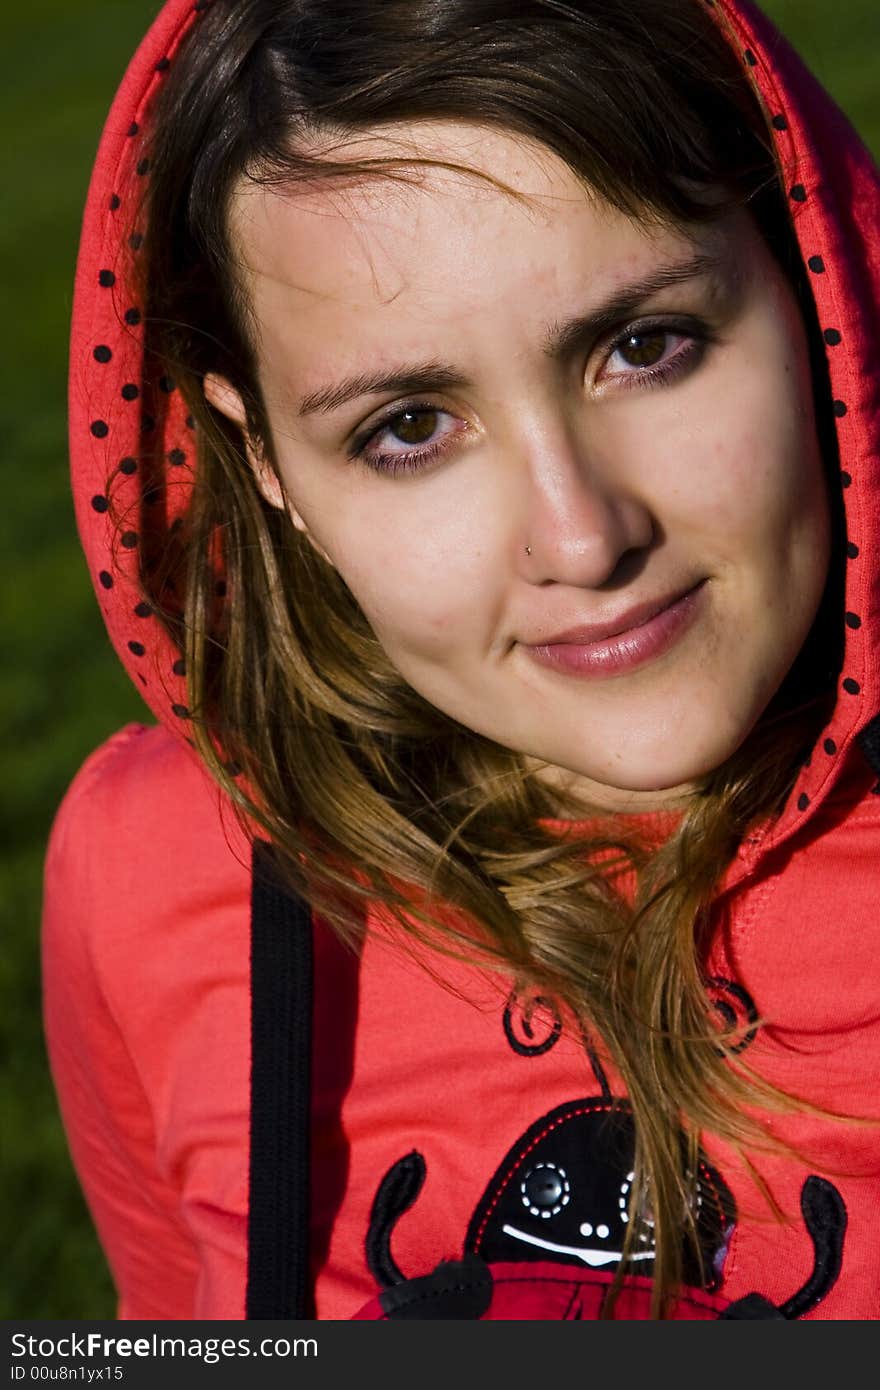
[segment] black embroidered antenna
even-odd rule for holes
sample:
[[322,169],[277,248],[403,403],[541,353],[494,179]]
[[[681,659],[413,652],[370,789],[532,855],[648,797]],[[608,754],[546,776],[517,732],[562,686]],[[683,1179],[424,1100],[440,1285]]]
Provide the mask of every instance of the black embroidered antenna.
[[[513,988],[507,1000],[502,1019],[503,1032],[511,1049],[521,1057],[530,1058],[542,1056],[554,1047],[562,1036],[563,1022],[558,1007],[552,999],[541,995],[521,997],[517,990]],[[612,1096],[606,1074],[589,1034],[581,1024],[579,1031],[583,1050],[593,1072],[602,1098],[608,1101]],[[543,1015],[543,1030],[535,1028],[533,1020],[539,1010]]]
[[246,1319],[303,1319],[314,1315],[309,1308],[310,1102],[313,966],[311,913],[308,904],[283,888],[273,867],[273,847],[264,841],[254,841],[252,864],[251,943],[251,1111]]
[[592,1069],[599,1088],[601,1097],[606,1101],[610,1101],[612,1097],[611,1089],[604,1069],[601,1063],[597,1052],[587,1031],[582,1026],[581,1031],[581,1038],[583,1049]]
[[[521,999],[515,988],[508,997],[502,1018],[502,1024],[506,1039],[512,1050],[522,1057],[538,1057],[551,1050],[558,1040],[562,1031],[562,1021],[552,1000],[539,995]],[[550,1016],[545,1022],[544,1036],[539,1036],[533,1025],[533,1017],[537,1009],[543,1009]]]

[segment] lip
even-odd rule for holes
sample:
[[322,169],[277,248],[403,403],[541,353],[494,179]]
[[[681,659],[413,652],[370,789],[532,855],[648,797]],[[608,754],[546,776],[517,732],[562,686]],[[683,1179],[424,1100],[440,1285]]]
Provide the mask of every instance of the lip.
[[632,669],[658,656],[672,646],[697,617],[702,606],[701,599],[706,581],[702,580],[690,589],[662,599],[647,601],[604,623],[588,624],[569,629],[538,645],[525,645],[525,651],[540,664],[565,672],[585,676],[602,676]]

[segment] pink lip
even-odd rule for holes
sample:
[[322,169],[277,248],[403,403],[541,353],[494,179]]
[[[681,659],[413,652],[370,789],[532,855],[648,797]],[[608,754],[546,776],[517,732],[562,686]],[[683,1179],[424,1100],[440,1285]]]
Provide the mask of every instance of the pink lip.
[[705,585],[705,580],[678,597],[643,604],[620,617],[609,632],[610,624],[585,626],[563,632],[546,644],[525,647],[526,652],[541,664],[564,672],[586,676],[603,676],[634,668],[659,655],[670,647],[694,621],[701,606],[699,601]]

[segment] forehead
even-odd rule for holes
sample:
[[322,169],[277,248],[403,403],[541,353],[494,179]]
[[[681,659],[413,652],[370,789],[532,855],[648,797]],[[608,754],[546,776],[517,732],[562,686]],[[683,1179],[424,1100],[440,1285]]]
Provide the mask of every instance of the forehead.
[[[480,317],[546,307],[548,315],[560,312],[562,300],[586,279],[599,282],[604,294],[714,236],[708,229],[688,231],[633,221],[603,201],[553,152],[525,137],[485,127],[439,120],[381,130],[332,150],[333,160],[391,158],[404,163],[407,183],[376,176],[267,187],[242,180],[230,204],[230,232],[242,281],[262,345],[273,350],[294,349],[293,333],[301,346],[306,325],[316,352],[327,335],[335,340],[337,361],[340,338],[355,338],[364,347],[376,332],[378,348],[388,331],[420,333],[428,323],[434,332]],[[463,168],[411,163],[417,159],[448,161]]]

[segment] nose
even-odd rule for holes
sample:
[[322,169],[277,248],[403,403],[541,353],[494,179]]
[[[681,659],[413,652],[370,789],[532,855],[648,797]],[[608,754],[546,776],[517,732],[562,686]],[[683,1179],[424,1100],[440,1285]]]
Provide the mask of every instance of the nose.
[[554,581],[589,588],[598,587],[610,579],[624,554],[650,546],[655,536],[655,520],[648,502],[634,491],[624,469],[612,459],[609,445],[583,439],[558,422],[551,438],[545,433],[541,443],[523,445],[524,495],[516,543],[519,568],[531,584]]

